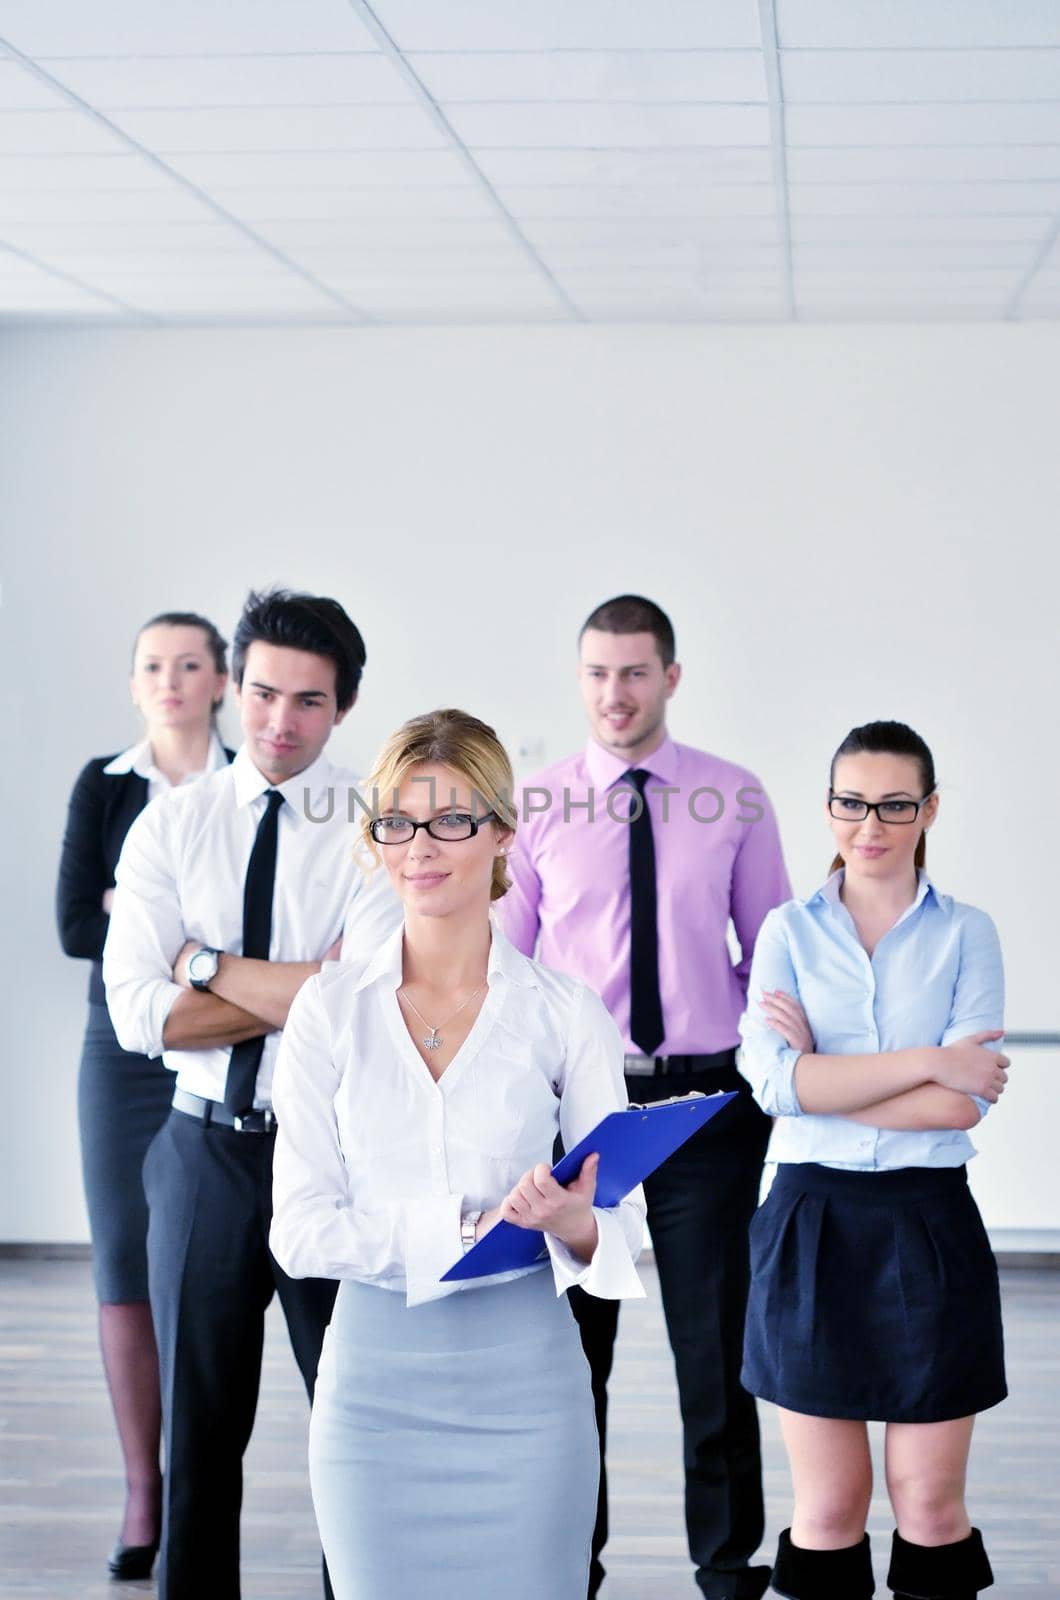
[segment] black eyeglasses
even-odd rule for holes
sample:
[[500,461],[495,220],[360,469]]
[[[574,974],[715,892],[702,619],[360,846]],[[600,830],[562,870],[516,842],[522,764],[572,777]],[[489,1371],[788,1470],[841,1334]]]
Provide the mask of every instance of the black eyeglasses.
[[376,843],[383,845],[398,845],[410,842],[418,830],[425,829],[429,836],[441,842],[460,842],[474,837],[482,824],[494,817],[494,813],[489,811],[480,816],[455,811],[418,822],[399,815],[386,815],[373,819],[370,825],[371,836]]
[[927,795],[918,801],[899,799],[871,803],[854,797],[839,795],[830,790],[829,795],[829,810],[831,815],[838,820],[858,822],[866,819],[870,812],[875,812],[881,823],[904,825],[912,824],[931,795]]

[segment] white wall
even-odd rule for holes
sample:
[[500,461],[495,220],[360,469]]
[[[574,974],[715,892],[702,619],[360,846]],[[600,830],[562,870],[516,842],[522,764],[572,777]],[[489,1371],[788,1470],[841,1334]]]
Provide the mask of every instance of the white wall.
[[[554,759],[583,740],[572,670],[574,632],[591,605],[620,590],[645,590],[674,615],[686,678],[673,707],[673,732],[758,769],[777,801],[796,890],[810,892],[831,856],[819,808],[830,752],[851,724],[882,715],[910,720],[934,746],[944,803],[929,855],[940,885],[996,914],[1007,953],[1012,1028],[1058,1030],[1055,661],[1058,328],[1037,326],[867,328],[118,331],[29,330],[0,333],[0,522],[7,554],[2,591],[6,911],[0,926],[4,1115],[0,1129],[0,1239],[61,1240],[83,1237],[73,1096],[87,970],[59,954],[51,917],[55,864],[69,784],[85,758],[130,743],[135,731],[124,685],[133,627],[158,608],[195,607],[230,630],[247,587],[279,580],[337,594],[364,628],[370,655],[361,703],[335,739],[340,755],[360,765],[400,718],[446,701],[493,719],[506,739]],[[1055,1055],[1021,1056],[1001,1114],[984,1129],[975,1186],[994,1226],[1060,1228],[1060,1194],[1052,1168],[1026,1159],[1058,1105]]]

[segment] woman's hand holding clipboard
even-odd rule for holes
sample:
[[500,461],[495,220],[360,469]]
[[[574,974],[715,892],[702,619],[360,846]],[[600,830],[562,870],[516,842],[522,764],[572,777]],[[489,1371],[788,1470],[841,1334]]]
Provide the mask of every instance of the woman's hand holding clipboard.
[[[648,1105],[632,1104],[624,1110],[610,1113],[551,1169],[554,1179],[563,1186],[576,1177],[587,1155],[600,1155],[594,1204],[605,1209],[615,1205],[737,1096],[732,1092],[719,1092],[709,1096],[697,1092]],[[441,1282],[466,1280],[528,1267],[548,1254],[540,1233],[501,1220],[443,1275]]]

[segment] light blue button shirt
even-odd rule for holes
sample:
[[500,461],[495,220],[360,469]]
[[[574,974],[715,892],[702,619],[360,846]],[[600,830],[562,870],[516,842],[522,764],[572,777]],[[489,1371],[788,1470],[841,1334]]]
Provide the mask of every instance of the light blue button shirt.
[[[804,1113],[799,1103],[793,1077],[799,1053],[766,1024],[758,1002],[763,991],[780,989],[798,999],[807,1016],[818,1053],[828,1055],[878,1054],[914,1047],[945,1045],[977,1032],[1003,1027],[1003,972],[998,935],[989,915],[938,892],[921,871],[915,900],[868,957],[839,893],[844,873],[840,869],[807,902],[793,900],[769,913],[759,930],[750,974],[749,1008],[741,1020],[740,1068],[762,1110],[777,1117],[769,1153],[771,1162],[813,1162],[849,1170],[890,1170],[911,1167],[957,1167],[977,1153],[964,1130],[880,1130],[835,1114]],[[982,1116],[990,1103],[973,1096]]]

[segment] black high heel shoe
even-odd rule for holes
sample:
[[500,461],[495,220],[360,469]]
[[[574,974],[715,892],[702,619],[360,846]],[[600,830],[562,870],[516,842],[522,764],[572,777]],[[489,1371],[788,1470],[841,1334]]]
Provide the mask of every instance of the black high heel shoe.
[[148,1545],[140,1546],[131,1546],[123,1544],[120,1539],[115,1544],[108,1559],[108,1569],[111,1579],[117,1581],[124,1581],[150,1578],[159,1545],[159,1539]]

